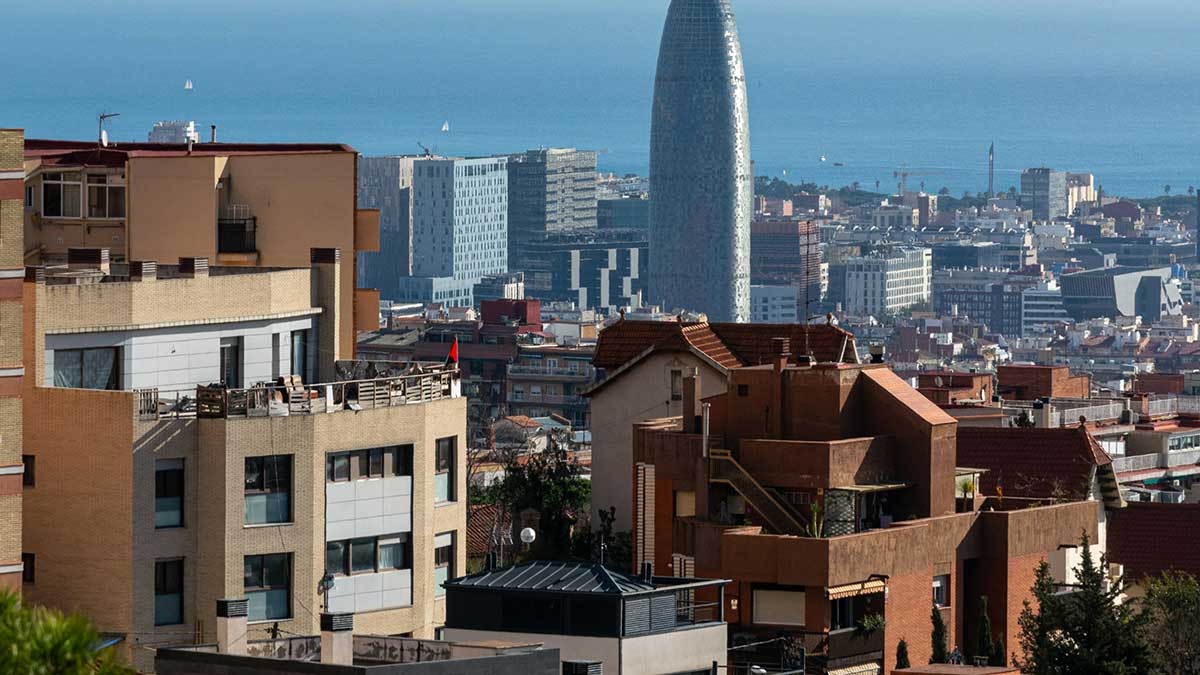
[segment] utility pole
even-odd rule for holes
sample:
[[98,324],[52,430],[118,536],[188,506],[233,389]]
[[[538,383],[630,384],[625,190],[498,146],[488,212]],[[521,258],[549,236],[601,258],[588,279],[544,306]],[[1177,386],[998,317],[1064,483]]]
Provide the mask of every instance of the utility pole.
[[989,150],[989,168],[988,199],[995,197],[994,186],[994,171],[995,149],[995,145],[993,141]]

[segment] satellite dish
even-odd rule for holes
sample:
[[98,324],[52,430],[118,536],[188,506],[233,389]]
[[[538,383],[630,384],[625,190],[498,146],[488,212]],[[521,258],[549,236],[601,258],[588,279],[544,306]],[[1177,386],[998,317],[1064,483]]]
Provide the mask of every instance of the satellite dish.
[[938,376],[935,381],[935,383],[936,387],[941,388],[945,387],[944,379],[940,376]]
[[102,147],[108,147],[109,143],[109,139],[107,130],[101,130],[100,141]]
[[523,543],[527,545],[533,544],[537,537],[535,529],[526,527],[520,533],[520,538]]

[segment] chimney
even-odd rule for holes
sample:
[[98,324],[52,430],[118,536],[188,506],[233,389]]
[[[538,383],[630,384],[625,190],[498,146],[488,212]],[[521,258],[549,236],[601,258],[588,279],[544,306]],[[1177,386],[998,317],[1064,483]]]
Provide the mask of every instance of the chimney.
[[131,281],[153,281],[157,279],[157,265],[155,261],[131,261],[129,267],[130,271],[129,274]]
[[886,352],[886,346],[881,344],[872,344],[870,347],[871,364],[881,364],[885,362]]
[[217,143],[217,125],[214,124],[210,126],[210,143]]
[[224,599],[217,601],[217,619],[216,623],[218,650],[220,654],[237,655],[247,655],[247,631],[248,601],[244,599]]
[[189,133],[187,140],[186,148],[189,155],[193,152],[194,139]]
[[341,614],[321,613],[320,617],[321,637],[321,647],[320,656],[322,664],[348,666],[353,665],[353,636],[354,614]]
[[701,390],[700,383],[699,369],[694,367],[683,377],[682,388],[682,394],[683,398],[682,405],[683,432],[689,434],[700,433],[700,424],[699,420],[700,410],[700,394]]
[[179,277],[193,279],[197,278],[205,278],[209,276],[209,262],[207,257],[184,257],[179,259]]
[[69,270],[98,270],[107,275],[110,271],[110,261],[109,248],[75,248],[68,248],[67,261]]
[[786,369],[791,353],[790,345],[791,343],[790,338],[782,337],[777,337],[772,339],[772,349],[773,363],[776,375]]

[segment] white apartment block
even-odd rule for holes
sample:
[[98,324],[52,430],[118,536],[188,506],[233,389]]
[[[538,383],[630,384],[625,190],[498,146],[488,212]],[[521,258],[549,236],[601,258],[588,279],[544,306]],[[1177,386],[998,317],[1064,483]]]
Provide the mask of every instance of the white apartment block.
[[482,277],[506,272],[508,264],[508,186],[507,157],[490,157],[471,159],[429,159],[415,162],[413,180],[413,278],[402,280],[401,300],[462,306],[473,305],[473,287]]
[[797,323],[800,319],[798,312],[799,298],[799,292],[797,287],[788,285],[752,285],[751,290],[751,323],[761,323],[778,324]]
[[1056,281],[1046,281],[1037,287],[1024,290],[1022,294],[1022,333],[1025,338],[1052,331],[1059,326],[1074,323],[1064,307],[1061,290]]
[[846,277],[846,311],[853,315],[864,316],[880,316],[897,312],[929,301],[931,297],[932,251],[927,248],[898,248],[887,254],[853,258],[848,261]]

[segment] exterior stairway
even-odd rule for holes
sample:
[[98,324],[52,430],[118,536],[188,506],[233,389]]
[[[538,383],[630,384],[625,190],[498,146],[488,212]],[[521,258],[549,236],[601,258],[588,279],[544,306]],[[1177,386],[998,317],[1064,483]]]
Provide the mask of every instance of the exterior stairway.
[[779,534],[798,536],[805,536],[805,527],[792,511],[760,484],[734,460],[728,450],[710,450],[710,481],[716,483],[724,483],[734,488],[754,511],[765,520],[772,530]]

